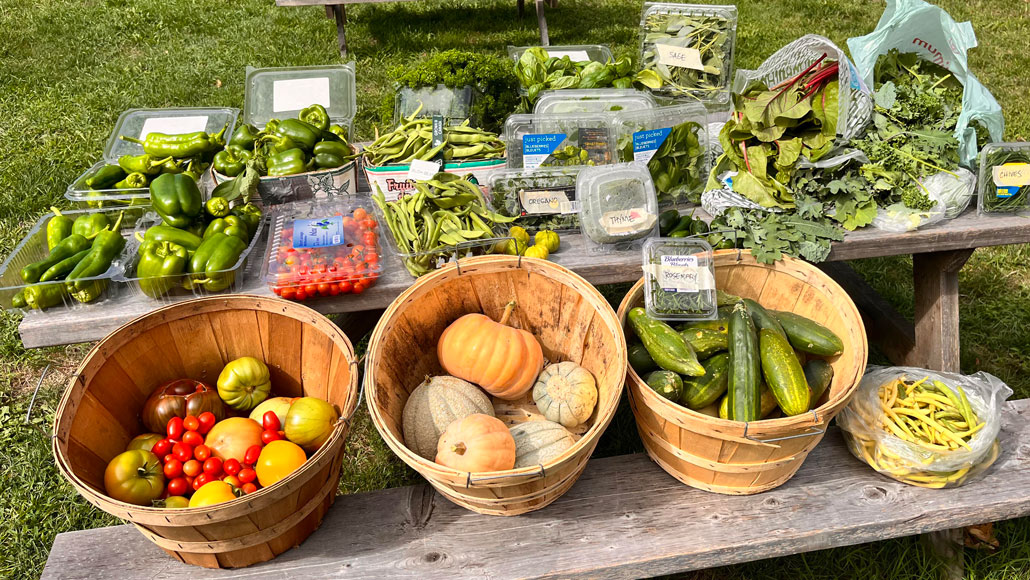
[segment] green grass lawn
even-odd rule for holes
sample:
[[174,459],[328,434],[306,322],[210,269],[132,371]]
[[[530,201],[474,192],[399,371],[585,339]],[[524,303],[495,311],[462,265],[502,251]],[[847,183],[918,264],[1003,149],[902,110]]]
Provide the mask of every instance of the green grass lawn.
[[[0,256],[5,256],[51,204],[62,203],[65,186],[99,157],[114,120],[126,108],[215,105],[242,107],[245,67],[307,65],[339,62],[334,27],[321,8],[276,8],[270,0],[144,2],[137,0],[5,2],[0,8],[0,146]],[[0,314],[0,485],[0,578],[27,578],[39,575],[56,533],[118,523],[80,499],[55,471],[46,435],[65,379],[86,350],[83,346],[26,351],[20,347],[16,317]],[[462,47],[504,55],[506,45],[536,44],[538,34],[531,6],[523,20],[517,17],[514,1],[435,1],[429,2],[350,6],[349,44],[357,65],[359,116],[356,125],[360,137],[371,137],[381,100],[393,88],[389,71],[398,64],[416,63],[431,51]],[[977,251],[962,273],[962,364],[964,371],[987,370],[1007,381],[1021,398],[1030,396],[1030,308],[1030,252],[1023,246]],[[1026,1],[950,0],[941,3],[958,20],[971,20],[981,43],[970,56],[971,67],[1006,110],[1006,139],[1024,140],[1030,137],[1030,103],[1024,83],[1030,60],[1025,50],[1030,5]],[[751,68],[803,31],[825,35],[842,47],[847,37],[870,32],[882,12],[883,3],[846,0],[741,0],[737,66]],[[916,539],[904,539],[818,552],[694,574],[688,578],[911,579],[930,577],[936,565]],[[641,2],[620,0],[565,0],[548,14],[552,44],[605,43],[619,54],[635,54]],[[348,442],[341,489],[348,494],[414,483],[419,478],[390,453],[362,409]],[[968,579],[1022,579],[1030,576],[1030,519],[1000,523],[997,533],[1004,547],[996,554],[968,552]],[[856,262],[855,267],[904,313],[911,314],[911,259],[895,258]],[[602,440],[599,455],[641,451],[630,414],[623,408]],[[52,368],[29,426],[22,426],[34,381],[48,363]],[[618,302],[626,287],[605,289],[611,299]]]

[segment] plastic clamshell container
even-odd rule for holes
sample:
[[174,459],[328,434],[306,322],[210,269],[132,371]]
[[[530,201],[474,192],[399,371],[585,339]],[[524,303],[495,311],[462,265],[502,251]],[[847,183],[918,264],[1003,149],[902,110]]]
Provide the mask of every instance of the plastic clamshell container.
[[355,63],[351,62],[343,65],[303,66],[298,67],[248,68],[246,72],[243,121],[262,129],[270,119],[296,118],[301,110],[313,104],[320,104],[325,107],[331,121],[346,128],[348,132],[348,137],[352,135],[352,125],[357,109]]
[[[651,29],[649,21],[653,16],[668,15],[677,15],[691,17],[708,17],[725,20],[726,26],[726,35],[723,46],[724,58],[722,64],[722,73],[715,84],[716,90],[686,87],[680,88],[668,88],[664,86],[654,92],[658,95],[680,99],[689,99],[705,102],[728,103],[735,72],[734,65],[734,54],[736,43],[737,21],[737,9],[735,5],[709,5],[656,2],[645,2],[640,23],[640,50],[638,62],[638,68],[654,68],[645,66],[645,56],[656,50],[656,39],[650,36],[657,33]],[[676,66],[669,63],[664,63],[660,66]],[[692,54],[697,58],[696,47]]]
[[[283,176],[263,176],[259,178],[257,195],[250,200],[260,206],[272,206],[288,202],[327,198],[335,196],[347,196],[356,194],[358,188],[357,175],[358,157],[336,168],[324,169]],[[232,178],[212,170],[211,174],[215,185],[219,184]],[[357,147],[351,145],[353,151],[357,153]]]
[[582,166],[533,169],[507,169],[493,173],[489,178],[489,202],[492,210],[506,216],[519,218],[511,225],[518,225],[531,232],[547,229],[560,232],[579,231],[579,203],[576,197],[576,181]]
[[[574,62],[594,61],[595,62],[606,63],[614,60],[613,54],[608,46],[596,44],[587,45],[564,45],[540,47],[545,49],[549,56],[559,58],[567,56]],[[508,56],[517,62],[526,50],[532,48],[538,48],[538,46],[507,46]]]
[[[977,214],[1005,214],[1025,212],[1030,209],[1030,142],[1011,142],[1009,143],[990,143],[985,145],[981,151],[979,165]],[[992,165],[989,158],[1000,153],[1008,155],[1005,163],[998,165]],[[996,207],[1001,202],[1004,206]]]
[[[391,164],[376,166],[368,164],[364,158],[361,165],[370,189],[382,191],[387,201],[392,201],[414,191],[414,182],[408,179],[408,174],[411,168],[410,164]],[[505,158],[489,159],[458,162],[445,162],[441,171],[461,176],[470,175],[479,185],[481,189],[488,189],[489,176],[497,171],[505,168],[507,163]]]
[[[615,162],[615,144],[610,115],[603,113],[586,113],[582,114],[556,114],[538,115],[521,114],[509,116],[504,125],[503,136],[507,150],[508,167],[529,169],[579,165],[603,165]],[[576,154],[577,149],[579,156],[586,152],[586,158],[568,158],[569,154]]]
[[428,118],[436,116],[444,117],[445,123],[459,124],[464,120],[470,118],[472,105],[474,101],[476,92],[470,85],[459,88],[451,88],[440,84],[434,87],[424,87],[416,89],[405,87],[399,89],[396,93],[394,111],[394,124],[399,124],[402,118],[406,118],[417,112],[416,118]]
[[713,249],[705,240],[689,238],[649,238],[644,243],[642,253],[642,265],[645,289],[644,295],[646,312],[652,317],[663,320],[687,321],[694,320],[710,320],[717,317],[718,312],[715,286]]
[[[699,103],[684,103],[650,110],[630,111],[616,114],[613,128],[620,161],[644,163],[652,173],[659,204],[683,202],[685,197],[696,196],[698,201],[705,187],[711,164],[707,124],[707,113],[705,107]],[[657,161],[653,167],[650,163],[675,128],[686,123],[694,124],[689,129],[697,138],[700,149],[697,157],[692,157],[689,164],[680,156],[663,163]],[[663,173],[667,174],[675,169],[682,177],[674,182],[665,183],[659,179]],[[693,181],[686,177],[688,166],[692,166],[696,169]]]
[[534,114],[604,113],[614,113],[624,111],[634,111],[655,109],[659,105],[650,93],[633,89],[621,89],[607,88],[605,89],[571,89],[542,91],[539,95],[534,108]]
[[[50,256],[46,240],[46,227],[56,214],[49,213],[38,220],[0,267],[0,306],[7,310],[21,311],[29,316],[44,315],[61,307],[56,306],[43,311],[26,308],[12,308],[12,298],[26,288],[35,284],[26,284],[20,276],[21,268]],[[88,303],[82,303],[67,295],[62,299],[62,306],[69,308],[85,308],[91,305],[106,302],[116,297],[121,289],[120,285],[116,282],[117,276],[124,270],[126,253],[123,251],[106,272],[98,276],[79,279],[85,282],[95,281],[107,286],[96,301]],[[120,226],[120,230],[130,246],[138,222],[150,209],[149,205],[124,208],[125,213]],[[63,215],[73,220],[81,216],[100,213],[106,214],[112,223],[116,220],[123,209],[87,209],[61,211]],[[65,285],[63,280],[37,283],[44,286]]]
[[123,112],[119,117],[105,147],[103,160],[111,164],[116,164],[122,155],[138,155],[144,153],[142,145],[120,139],[120,135],[144,140],[149,133],[181,134],[201,131],[216,133],[226,126],[225,138],[227,142],[232,133],[239,113],[239,109],[225,107],[209,108],[188,108],[130,109]]
[[[277,206],[270,211],[270,223],[268,249],[262,268],[261,278],[278,294],[277,288],[296,288],[318,283],[335,284],[346,282],[352,285],[368,275],[377,278],[382,270],[382,259],[369,264],[366,270],[344,274],[342,270],[335,271],[334,260],[347,258],[357,246],[362,246],[362,255],[368,255],[369,251],[358,233],[348,232],[345,218],[352,217],[356,209],[370,210],[374,204],[368,197],[348,197],[317,201],[298,201]],[[287,259],[305,252],[311,259],[311,264],[327,264],[330,268],[326,273],[314,274],[306,272],[292,271]],[[381,257],[378,239],[371,251]],[[332,295],[341,293],[339,285]]]
[[[91,176],[97,171],[108,164],[105,160],[100,160],[88,169],[69,185],[64,196],[79,209],[94,208],[120,208],[128,206],[150,205],[150,194],[149,187],[128,189],[106,189],[94,190],[85,185],[85,180]],[[204,171],[198,184],[205,201],[209,198],[210,192],[217,182],[212,179],[216,176],[213,171]]]
[[[210,291],[201,285],[191,285],[193,288],[186,288],[183,283],[191,274],[182,274],[158,277],[165,280],[172,288],[160,297],[155,298],[147,295],[139,285],[142,278],[138,277],[136,271],[139,261],[139,248],[142,244],[135,236],[131,237],[123,253],[125,257],[125,266],[123,271],[114,278],[123,284],[128,294],[167,303],[175,302],[183,298],[205,296],[229,293],[238,293],[242,291],[247,264],[255,249],[264,238],[267,218],[263,218],[257,230],[235,264],[227,269],[211,272],[210,276],[225,276],[231,280],[224,290]],[[136,232],[143,236],[148,228],[160,224],[163,220],[154,212],[149,212],[136,224]],[[208,274],[192,274],[194,277]]]
[[652,236],[657,228],[658,206],[652,181],[646,166],[636,163],[627,163],[605,166],[583,168],[577,177],[577,197],[580,202],[580,217],[581,231],[590,241],[600,246],[612,245],[617,250],[631,249],[624,244]]

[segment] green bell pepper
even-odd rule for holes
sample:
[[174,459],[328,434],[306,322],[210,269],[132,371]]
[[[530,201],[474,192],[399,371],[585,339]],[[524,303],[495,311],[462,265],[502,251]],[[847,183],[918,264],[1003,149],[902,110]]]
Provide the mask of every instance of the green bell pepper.
[[203,208],[203,202],[201,192],[194,179],[184,173],[182,174],[163,174],[154,179],[150,186],[151,202],[155,210],[161,217],[165,225],[182,228],[188,226],[200,213]]
[[236,147],[248,150],[253,148],[260,132],[253,124],[242,124],[235,129],[228,143],[227,147]]
[[171,157],[180,158],[210,155],[225,146],[224,135],[228,128],[228,123],[217,133],[209,133],[202,131],[180,134],[151,133],[143,140],[122,135],[120,139],[142,145],[144,153],[159,158]]
[[184,247],[189,251],[195,251],[202,243],[202,238],[192,233],[185,230],[164,225],[156,225],[147,229],[144,236],[140,237],[137,233],[137,239],[140,239],[144,244],[150,242],[170,242]]
[[118,165],[127,173],[140,173],[150,176],[160,174],[162,165],[175,158],[167,157],[160,159],[156,159],[152,156],[148,154],[140,155],[124,155],[119,158]]
[[315,165],[320,168],[335,168],[341,166],[354,157],[353,152],[347,144],[341,141],[320,141],[313,147],[314,161]]
[[46,231],[46,238],[48,251],[52,250],[59,243],[73,233],[73,228],[74,220],[62,214],[58,208],[52,206],[50,209],[54,213],[54,217],[47,222]]
[[275,135],[282,137],[288,137],[300,148],[306,151],[311,151],[314,146],[320,139],[321,130],[299,119],[287,119],[279,123],[275,131]]
[[125,178],[114,185],[114,189],[138,189],[147,187],[148,179],[146,175],[142,173],[135,172],[133,173],[129,173]]
[[180,174],[185,170],[185,166],[188,160],[182,160],[170,158],[160,166],[160,173],[165,174],[163,173]]
[[341,139],[345,141],[348,139],[348,134],[347,129],[337,124],[332,124],[327,128],[328,132],[336,135]]
[[221,218],[230,214],[231,207],[229,201],[222,197],[213,197],[205,203],[205,209],[208,215],[215,218]]
[[292,175],[306,172],[312,167],[313,163],[308,161],[305,152],[299,148],[295,148],[270,156],[267,160],[267,176],[281,176]]
[[276,118],[272,118],[266,123],[264,127],[262,132],[267,134],[271,134],[275,133],[278,127],[282,120]]
[[205,229],[203,237],[205,240],[217,233],[224,233],[228,235],[233,235],[242,239],[246,242],[250,241],[249,227],[242,217],[235,215],[229,215],[225,217],[213,220]]
[[199,157],[190,159],[181,175],[183,175],[192,178],[194,182],[199,182],[206,165]]
[[47,269],[39,279],[39,282],[45,282],[55,280],[65,276],[74,270],[79,263],[90,253],[91,249],[87,249],[61,261]]
[[144,243],[140,248],[140,256],[136,271],[140,289],[148,296],[152,298],[159,298],[176,286],[180,284],[182,275],[186,272],[188,257],[188,249],[180,245],[166,241],[154,241]]
[[255,235],[261,222],[263,214],[257,206],[251,203],[240,206],[237,206],[232,209],[232,215],[241,217],[246,224],[250,238]]
[[298,119],[316,128],[319,132],[326,131],[329,127],[330,119],[325,107],[319,104],[314,104],[301,110],[298,115]]
[[24,291],[24,299],[27,306],[33,309],[42,310],[51,307],[63,304],[65,298],[68,294],[64,284],[60,283],[53,283],[49,284],[43,284],[26,287]]
[[238,237],[221,233],[215,233],[204,241],[191,258],[188,271],[195,275],[187,278],[184,283],[188,289],[195,289],[198,285],[210,292],[219,292],[229,287],[235,281],[235,272],[227,271],[234,266],[247,246],[246,242]]
[[47,258],[21,268],[20,275],[23,281],[30,284],[38,282],[40,278],[48,269],[62,261],[90,248],[91,242],[84,236],[73,233],[54,247]]
[[16,308],[23,309],[28,307],[25,297],[25,289],[23,289],[13,296],[11,300],[11,307]]
[[234,146],[230,146],[214,155],[213,166],[215,171],[224,175],[231,177],[235,177],[242,173],[252,156],[251,152]]
[[109,269],[114,259],[118,257],[127,242],[121,234],[120,227],[124,214],[120,214],[114,224],[97,235],[88,254],[79,262],[67,277],[66,287],[70,294],[79,302],[86,303],[96,300],[107,287],[108,280],[83,280],[103,275]]
[[106,214],[100,213],[91,213],[81,215],[73,221],[72,234],[80,235],[88,239],[92,239],[99,232],[110,226],[110,221]]
[[89,189],[96,190],[102,190],[111,188],[117,183],[126,177],[126,173],[119,165],[106,165],[85,179],[85,184]]
[[270,156],[300,147],[291,138],[277,135],[267,135],[258,140],[258,148],[261,149],[265,156]]

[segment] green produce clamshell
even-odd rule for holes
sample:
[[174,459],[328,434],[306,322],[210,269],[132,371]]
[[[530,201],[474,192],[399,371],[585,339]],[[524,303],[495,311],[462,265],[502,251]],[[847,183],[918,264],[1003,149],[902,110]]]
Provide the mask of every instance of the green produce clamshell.
[[712,247],[705,240],[689,238],[651,238],[644,242],[642,263],[645,285],[645,307],[648,314],[656,319],[681,321],[710,320],[717,317],[718,312],[714,274],[714,264]]
[[503,215],[518,218],[512,225],[520,226],[531,232],[546,230],[561,232],[579,232],[579,203],[576,196],[576,182],[581,166],[533,169],[506,169],[492,173],[489,179],[490,205],[493,210]]
[[351,137],[353,120],[357,112],[355,63],[351,62],[344,65],[332,65],[270,68],[247,68],[245,85],[243,121],[261,128],[271,119],[296,118],[301,110],[313,104],[319,104],[325,107],[332,123],[338,124],[348,129],[348,138]]
[[604,113],[612,113],[656,109],[658,104],[650,93],[633,89],[621,89],[607,88],[605,89],[579,89],[549,90],[540,92],[534,108],[534,114]]
[[[591,61],[605,63],[613,61],[614,57],[612,51],[607,46],[595,44],[587,45],[563,45],[543,47],[550,57],[560,58],[568,56],[571,61],[578,62]],[[517,62],[525,51],[536,46],[508,46],[507,51],[512,60]]]
[[506,142],[508,167],[530,169],[545,167],[610,164],[616,161],[611,117],[604,113],[584,113],[582,114],[512,115],[506,120],[502,138]]
[[[416,89],[405,87],[400,88],[396,94],[393,120],[395,125],[400,124],[404,118],[409,117],[418,111],[416,118],[423,118],[442,117],[447,124],[458,124],[471,117],[471,109],[476,97],[476,91],[470,85],[459,88],[451,88],[441,84],[434,87],[424,87]],[[480,119],[471,119],[472,124],[478,126]]]
[[622,163],[620,164],[582,168],[577,178],[576,195],[580,203],[580,222],[582,234],[594,245],[590,251],[604,253],[615,251],[639,251],[643,239],[656,235],[658,223],[658,206],[652,180],[645,165],[637,163]]
[[1024,213],[1030,210],[1030,142],[1014,142],[1012,143],[989,143],[984,146],[980,155],[978,186],[978,214]]
[[130,109],[123,112],[118,118],[105,147],[103,160],[110,164],[117,164],[121,155],[139,155],[144,153],[142,145],[119,138],[125,136],[143,140],[151,133],[179,134],[203,131],[209,133],[217,133],[226,126],[225,137],[227,141],[234,129],[240,109],[223,107],[213,108],[199,107],[192,108]]

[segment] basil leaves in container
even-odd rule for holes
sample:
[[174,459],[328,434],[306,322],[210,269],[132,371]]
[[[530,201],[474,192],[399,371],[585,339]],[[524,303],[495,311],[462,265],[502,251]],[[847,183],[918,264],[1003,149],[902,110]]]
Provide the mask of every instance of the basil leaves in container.
[[695,102],[656,109],[621,113],[617,115],[614,128],[620,160],[626,162],[634,161],[646,164],[652,178],[659,204],[700,203],[700,197],[704,189],[709,170],[708,140],[706,126],[706,111],[703,105]]
[[534,108],[534,114],[581,113],[614,113],[626,111],[635,111],[658,108],[657,102],[649,92],[632,89],[571,89],[569,90],[549,90],[541,93]]
[[581,167],[576,166],[566,168],[508,169],[492,173],[489,179],[490,200],[492,209],[502,215],[516,218],[512,225],[518,225],[531,232],[549,230],[562,232],[577,231],[580,225],[578,214],[580,204],[576,196],[576,181]]
[[628,163],[597,167],[586,167],[580,171],[577,180],[576,193],[580,203],[580,224],[582,233],[595,245],[594,251],[628,250],[640,248],[638,241],[656,234],[658,207],[651,178],[645,165],[634,163]]
[[542,167],[558,167],[608,164],[614,162],[615,155],[611,116],[604,113],[584,114],[554,114],[510,115],[505,123],[503,137],[507,147],[508,168],[536,169]]
[[705,240],[685,238],[650,238],[643,245],[643,262],[645,307],[648,314],[656,319],[684,321],[697,320],[710,320],[716,318],[718,312],[715,286],[713,254],[712,248]]
[[1020,142],[1018,143],[992,143],[985,145],[981,152],[980,162],[978,214],[1005,213],[1018,213],[1030,209],[1030,143]]
[[704,102],[727,103],[734,72],[733,59],[737,21],[737,11],[734,5],[700,5],[665,3],[645,3],[641,23],[641,71],[635,78],[658,94],[676,99],[691,99]]

